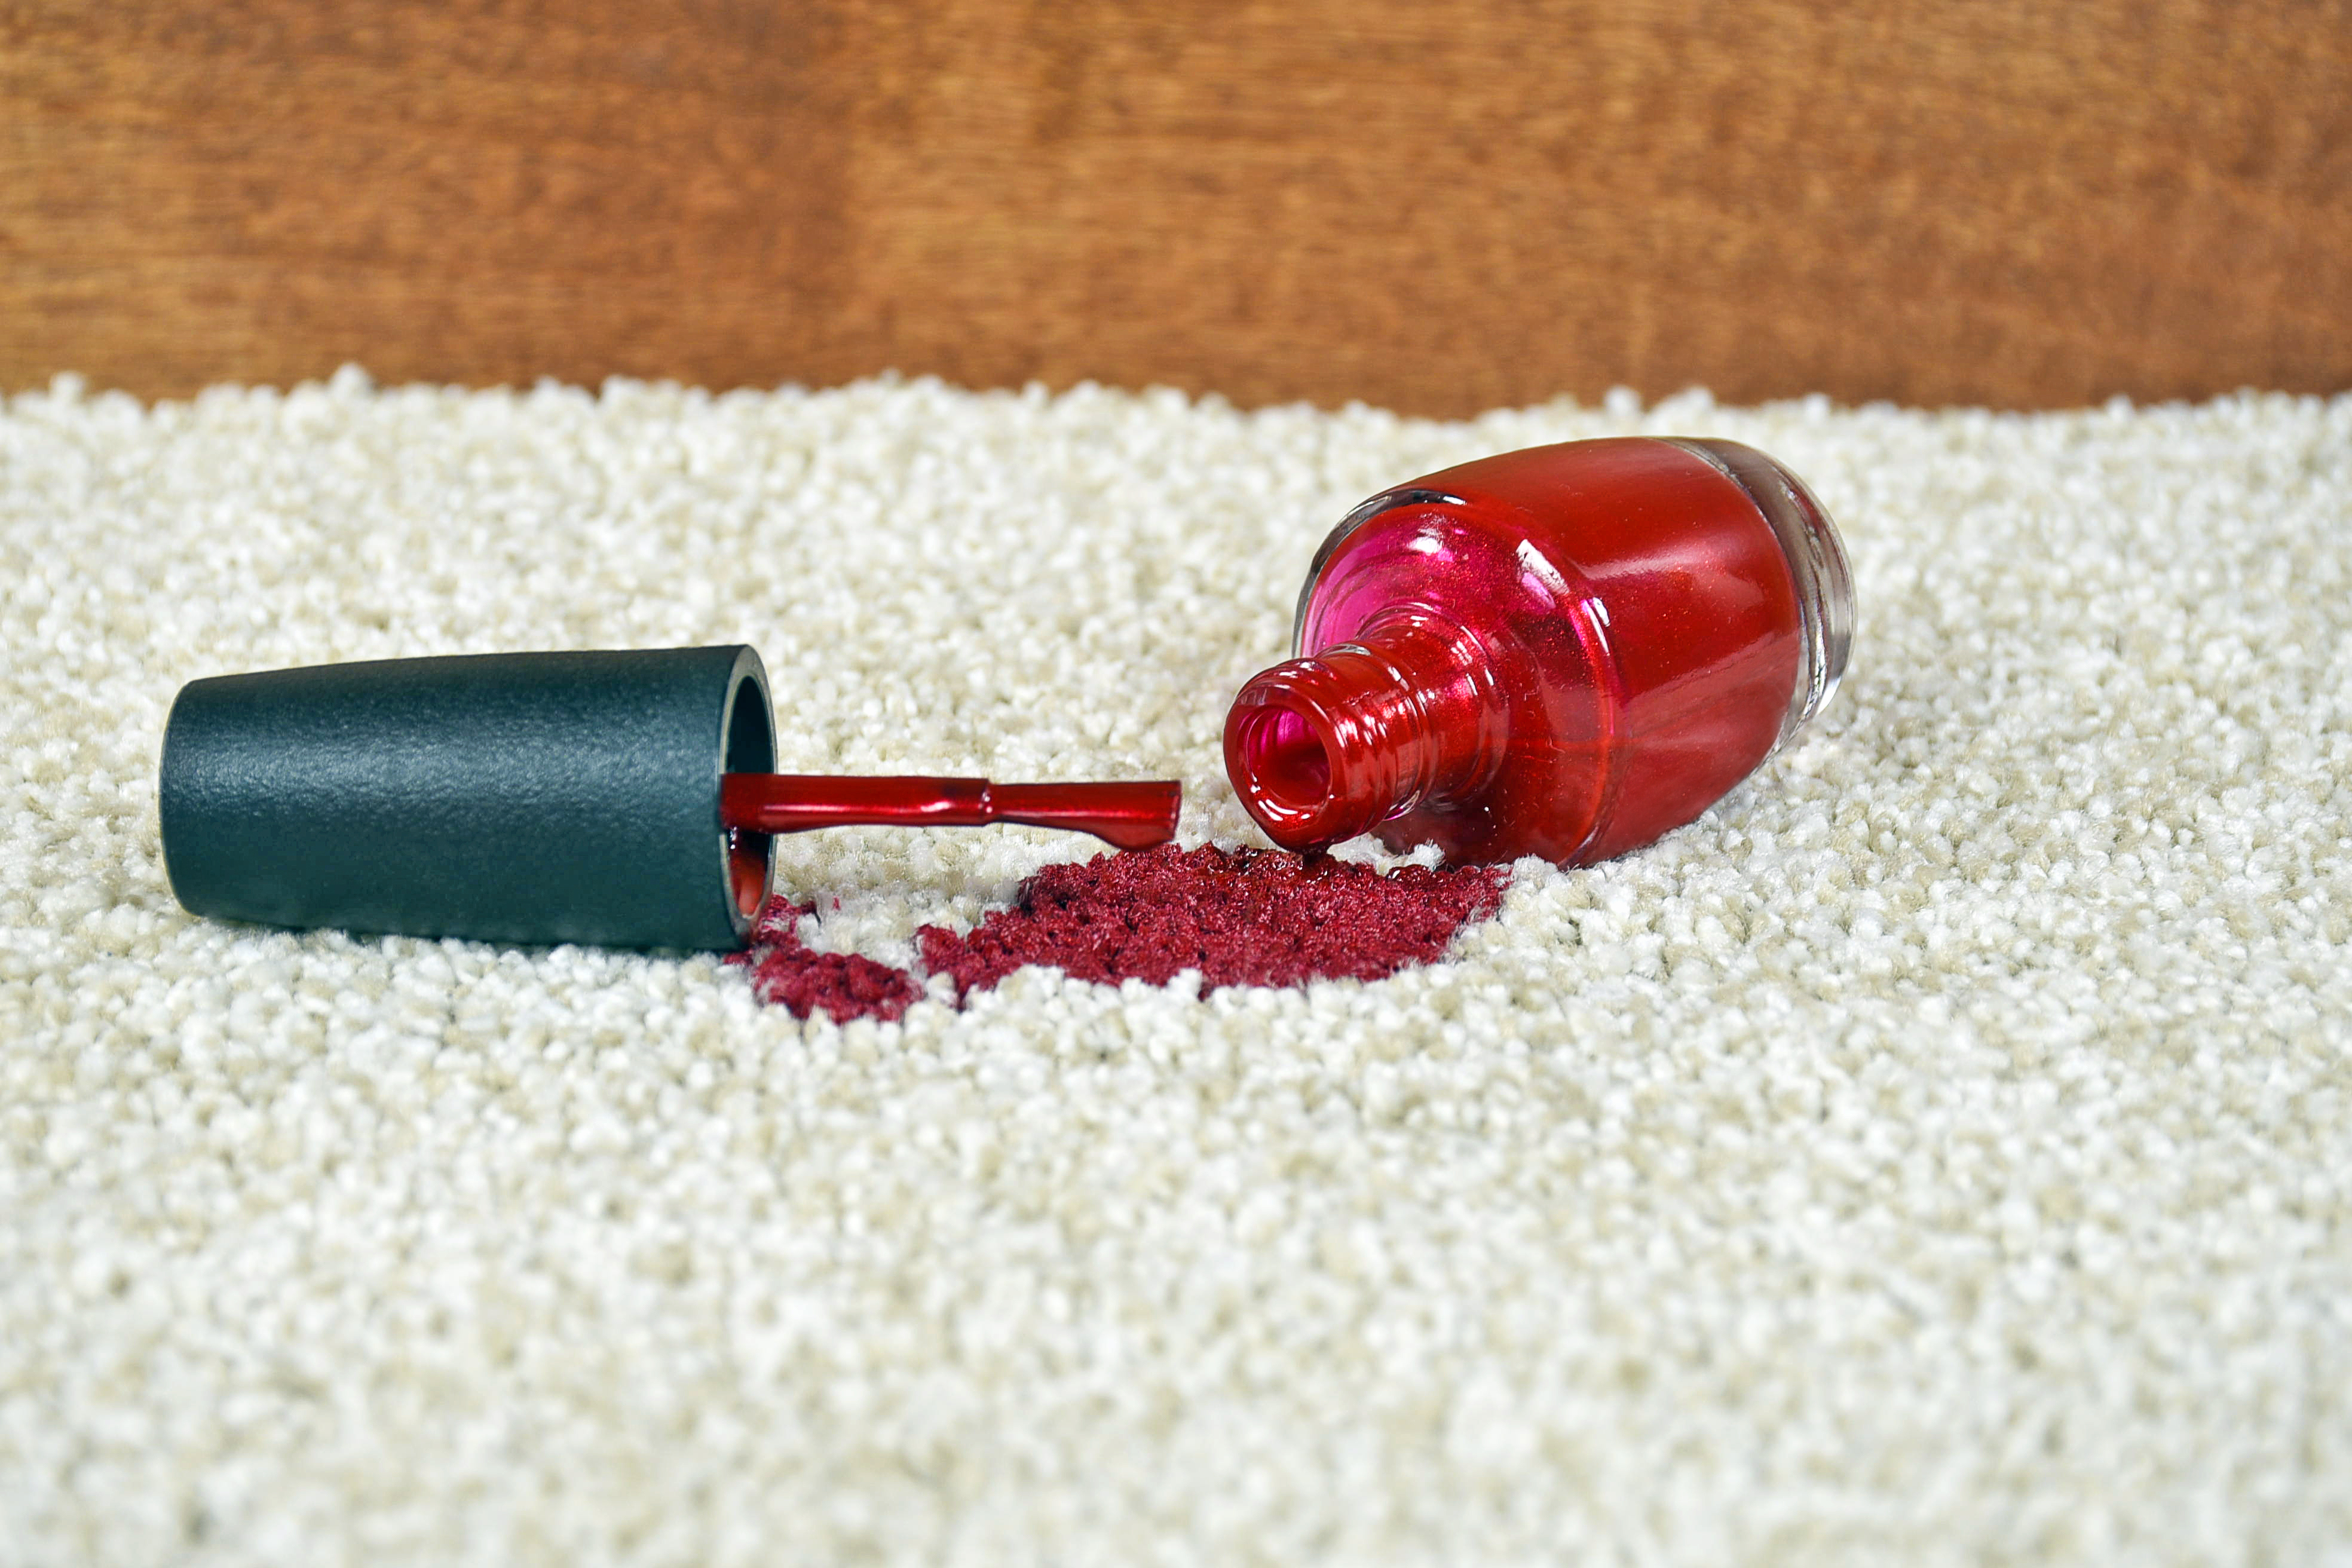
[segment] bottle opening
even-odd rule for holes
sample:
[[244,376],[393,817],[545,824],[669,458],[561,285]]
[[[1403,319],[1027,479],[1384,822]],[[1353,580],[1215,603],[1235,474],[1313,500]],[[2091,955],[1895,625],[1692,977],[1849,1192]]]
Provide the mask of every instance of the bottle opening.
[[1244,686],[1228,715],[1224,742],[1227,772],[1244,805],[1276,844],[1295,851],[1326,847],[1377,828],[1382,822],[1480,779],[1491,765],[1499,730],[1484,705],[1488,680],[1466,638],[1417,620],[1401,620],[1368,632],[1365,643],[1339,644],[1261,672]]
[[1329,797],[1332,770],[1328,752],[1305,717],[1289,708],[1267,707],[1255,710],[1244,718],[1239,738],[1242,766],[1255,796],[1284,814],[1309,815],[1317,812]]
[[1229,717],[1225,739],[1227,771],[1245,808],[1277,846],[1301,852],[1322,848],[1370,829],[1392,805],[1386,793],[1364,775],[1363,760],[1340,753],[1330,726],[1338,721],[1303,694],[1282,689],[1281,668],[1261,676],[1244,693]]

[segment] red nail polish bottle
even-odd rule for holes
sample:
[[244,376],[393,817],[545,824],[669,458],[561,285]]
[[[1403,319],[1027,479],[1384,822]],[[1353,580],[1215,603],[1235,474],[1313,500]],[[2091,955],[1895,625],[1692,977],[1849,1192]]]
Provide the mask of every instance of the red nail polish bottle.
[[1292,658],[1253,678],[1236,696],[1224,733],[1227,771],[1246,808],[1278,845],[1308,850],[1373,830],[1393,849],[1433,842],[1453,863],[1503,861],[1532,853],[1561,864],[1587,864],[1631,850],[1696,817],[1768,757],[1828,701],[1845,667],[1853,618],[1849,568],[1832,521],[1797,476],[1769,456],[1730,440],[1614,438],[1549,446],[1483,458],[1383,492],[1353,510],[1320,548],[1298,603]]

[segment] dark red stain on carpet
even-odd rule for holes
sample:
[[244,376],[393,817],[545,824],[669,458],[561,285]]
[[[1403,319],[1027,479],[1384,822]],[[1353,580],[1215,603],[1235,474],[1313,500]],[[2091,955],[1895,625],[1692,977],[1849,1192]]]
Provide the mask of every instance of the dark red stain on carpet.
[[[1022,884],[1013,907],[991,913],[969,934],[930,925],[917,931],[917,945],[927,972],[953,977],[959,1000],[1029,963],[1056,967],[1074,978],[1115,984],[1131,978],[1161,984],[1188,969],[1200,971],[1204,989],[1228,985],[1297,985],[1317,978],[1378,979],[1442,956],[1462,926],[1498,909],[1507,873],[1489,867],[1437,871],[1409,867],[1385,876],[1363,865],[1269,850],[1179,849],[1171,846],[1045,868]],[[897,1019],[921,991],[910,974],[866,959],[814,952],[798,940],[796,923],[806,910],[772,899],[748,952],[732,961],[751,965],[758,994],[803,1017],[821,1008],[839,1022],[856,1017]]]
[[1171,846],[1045,868],[1024,883],[1014,907],[992,913],[968,935],[927,926],[917,936],[927,970],[953,976],[960,995],[992,985],[1024,963],[1053,965],[1075,978],[1115,984],[1131,978],[1162,984],[1188,968],[1200,970],[1204,988],[1230,985],[1296,985],[1316,978],[1379,979],[1410,963],[1437,959],[1466,921],[1491,915],[1499,904],[1503,874],[1486,868],[1442,872],[1410,867],[1385,877],[1367,866],[1278,851],[1180,850]]
[[896,1021],[922,993],[920,985],[907,972],[859,955],[818,952],[807,947],[797,935],[800,919],[814,911],[814,905],[796,905],[772,896],[763,906],[746,951],[729,956],[728,963],[749,967],[755,993],[765,1002],[783,1005],[803,1020],[820,1009],[839,1023],[863,1017]]

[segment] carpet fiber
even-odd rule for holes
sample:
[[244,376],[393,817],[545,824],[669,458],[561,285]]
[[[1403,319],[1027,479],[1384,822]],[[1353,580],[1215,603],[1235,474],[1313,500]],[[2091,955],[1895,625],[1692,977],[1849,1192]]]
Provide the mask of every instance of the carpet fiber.
[[[65,384],[0,408],[0,1563],[2336,1563],[2352,1556],[2352,403],[2263,397],[2025,417],[1674,401],[1502,412],[1463,425],[1108,393],[975,396],[918,382],[719,397],[634,384],[487,395],[374,387],[352,372],[328,385],[147,408]],[[250,668],[451,651],[751,641],[776,677],[784,769],[1182,777],[1187,846],[1262,844],[1221,778],[1224,699],[1283,647],[1297,580],[1323,531],[1361,495],[1456,459],[1556,438],[1641,431],[1734,437],[1787,459],[1840,519],[1856,569],[1861,626],[1845,689],[1805,737],[1699,822],[1616,864],[1571,873],[1528,863],[1440,963],[1291,989],[1095,984],[1024,968],[958,1006],[946,973],[896,1024],[800,1022],[719,959],[279,933],[187,917],[161,872],[152,782],[163,714],[182,681]],[[811,947],[919,971],[919,927],[973,928],[1039,868],[1094,853],[1087,839],[1006,830],[812,835],[781,844],[778,884]]]

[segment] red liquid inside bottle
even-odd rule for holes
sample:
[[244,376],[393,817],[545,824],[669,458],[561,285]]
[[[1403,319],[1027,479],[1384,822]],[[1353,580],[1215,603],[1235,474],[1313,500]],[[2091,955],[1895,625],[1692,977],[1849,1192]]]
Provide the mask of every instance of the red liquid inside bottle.
[[1320,548],[1299,601],[1291,660],[1258,674],[1238,693],[1224,731],[1227,771],[1244,804],[1277,845],[1311,850],[1372,830],[1393,849],[1433,842],[1451,863],[1499,862],[1532,854],[1566,865],[1611,858],[1694,819],[1759,764],[1827,702],[1845,668],[1853,615],[1850,573],[1832,523],[1796,475],[1763,453],[1727,440],[1615,438],[1549,446],[1479,459],[1383,492],[1354,510]]

